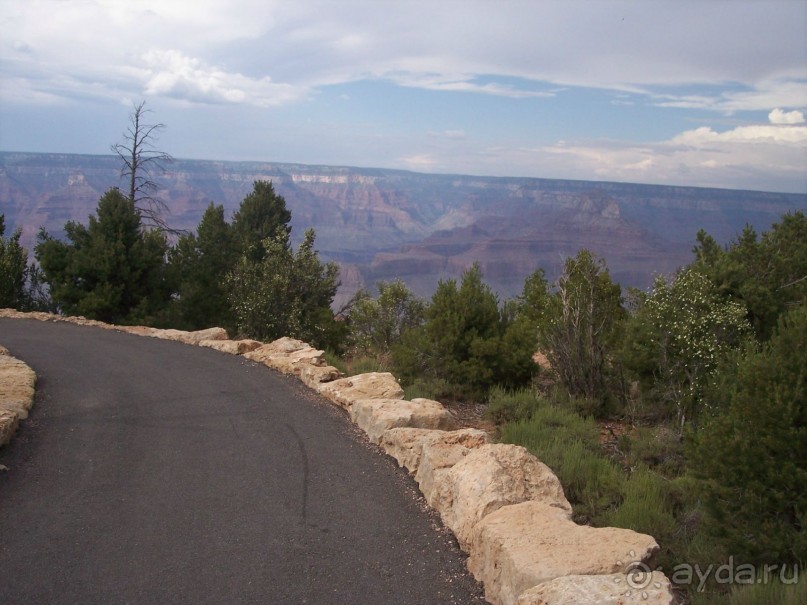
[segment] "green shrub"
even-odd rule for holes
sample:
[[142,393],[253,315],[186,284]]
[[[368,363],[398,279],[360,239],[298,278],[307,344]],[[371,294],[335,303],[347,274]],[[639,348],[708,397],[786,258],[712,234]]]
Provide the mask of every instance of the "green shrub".
[[336,368],[340,372],[345,375],[349,374],[347,363],[343,358],[331,349],[326,349],[323,356],[326,363]]
[[390,371],[389,364],[384,362],[384,360],[377,357],[367,356],[352,358],[347,362],[349,375],[355,375],[374,372],[386,372]]
[[620,469],[600,453],[598,439],[599,432],[593,421],[585,419],[574,413],[545,403],[535,409],[530,419],[505,425],[502,429],[502,441],[524,446],[555,472],[564,488],[566,496],[574,507],[577,522],[590,522],[620,502],[624,479]]
[[561,462],[557,472],[569,500],[574,506],[574,518],[579,523],[593,523],[610,509],[619,504],[623,492],[624,476],[619,468],[607,459],[585,447],[581,440],[570,443],[558,443],[562,447]]
[[685,463],[683,443],[674,430],[664,426],[655,427],[639,427],[633,435],[624,435],[619,442],[620,447],[626,457],[626,462],[629,467],[644,465],[668,478],[677,477],[684,472]]
[[521,420],[529,420],[540,404],[537,393],[529,389],[519,389],[513,390],[495,387],[490,391],[488,405],[486,411],[486,417],[498,426]]
[[662,548],[657,560],[663,568],[668,569],[680,560],[680,547],[677,540],[678,521],[674,515],[670,494],[669,481],[643,466],[624,482],[624,499],[618,507],[605,513],[596,524],[630,529],[653,536]]

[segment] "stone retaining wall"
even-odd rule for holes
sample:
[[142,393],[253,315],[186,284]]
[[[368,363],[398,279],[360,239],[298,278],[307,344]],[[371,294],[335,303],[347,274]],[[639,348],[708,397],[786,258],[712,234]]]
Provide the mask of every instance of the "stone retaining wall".
[[[571,507],[555,474],[522,446],[492,443],[486,432],[475,429],[454,430],[453,416],[438,402],[425,399],[403,400],[403,390],[391,373],[374,373],[345,377],[324,361],[324,354],[303,342],[285,337],[266,345],[252,340],[231,341],[220,327],[197,332],[114,326],[81,318],[69,318],[40,313],[28,314],[0,309],[0,317],[25,317],[51,321],[64,321],[188,343],[245,357],[297,378],[349,413],[350,418],[377,444],[413,475],[426,499],[456,536],[462,548],[469,554],[468,568],[484,586],[487,600],[494,605],[614,605],[644,603],[672,605],[674,600],[668,579],[660,572],[649,572],[659,547],[653,537],[625,529],[582,526],[571,521]],[[2,367],[0,363],[0,395],[4,392]]]

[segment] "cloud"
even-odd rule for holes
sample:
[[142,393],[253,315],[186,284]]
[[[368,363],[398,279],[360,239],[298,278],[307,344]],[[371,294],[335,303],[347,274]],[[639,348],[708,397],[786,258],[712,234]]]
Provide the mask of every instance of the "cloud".
[[[681,0],[676,2],[588,1],[492,3],[486,0],[449,1],[428,3],[302,0],[293,3],[271,0],[145,0],[135,3],[101,0],[74,2],[6,0],[0,9],[2,31],[14,32],[13,40],[5,40],[3,54],[30,48],[33,54],[29,62],[12,61],[0,76],[21,76],[32,69],[44,76],[36,85],[43,94],[50,78],[62,73],[80,80],[89,72],[110,90],[133,95],[140,79],[120,83],[114,76],[138,68],[140,58],[154,49],[171,48],[202,63],[196,70],[215,71],[214,80],[246,80],[244,103],[254,102],[250,90],[282,85],[312,90],[326,85],[384,78],[402,86],[518,98],[551,96],[556,86],[578,86],[637,92],[653,97],[665,107],[695,107],[724,111],[807,106],[807,47],[804,43],[807,12],[800,2],[777,0],[737,3],[727,12],[724,3]],[[178,78],[170,71],[146,90],[199,93],[200,78]],[[682,85],[711,85],[709,94],[686,95],[668,89]],[[306,95],[258,94],[254,104],[264,106],[271,99],[299,100]],[[230,85],[209,84],[220,96],[238,96]],[[114,74],[110,82],[97,74]]]
[[776,108],[770,112],[769,117],[770,124],[801,124],[805,122],[805,119],[803,113],[797,110],[786,112],[778,108]]
[[617,140],[595,140],[559,141],[553,144],[530,147],[491,146],[483,148],[466,147],[440,150],[436,148],[404,158],[412,169],[430,171],[444,171],[448,169],[465,173],[504,176],[543,176],[549,178],[655,183],[659,184],[778,191],[807,192],[807,126],[757,124],[741,126],[720,132],[708,126],[685,131],[663,140],[640,144]]
[[747,125],[720,132],[708,127],[702,127],[680,133],[666,140],[644,145],[616,142],[566,144],[561,143],[536,150],[536,155],[545,158],[555,156],[567,163],[584,179],[594,176],[601,179],[732,188],[744,187],[791,191],[807,191],[807,126],[781,125]]
[[208,103],[247,103],[263,107],[277,106],[306,97],[306,91],[287,84],[276,84],[268,77],[258,78],[250,78],[238,73],[229,73],[217,68],[206,65],[202,60],[186,56],[177,50],[151,50],[144,55],[144,90],[145,94],[172,97],[193,102]]

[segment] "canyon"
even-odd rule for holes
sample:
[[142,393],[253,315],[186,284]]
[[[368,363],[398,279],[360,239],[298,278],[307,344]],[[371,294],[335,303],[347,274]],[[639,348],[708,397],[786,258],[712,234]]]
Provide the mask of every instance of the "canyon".
[[[736,237],[747,223],[764,232],[786,212],[807,209],[807,195],[799,194],[607,182],[413,173],[399,170],[261,162],[234,162],[175,159],[157,179],[162,187],[157,196],[171,209],[166,221],[173,229],[193,231],[209,203],[223,204],[228,220],[257,180],[271,180],[292,213],[293,241],[311,226],[317,233],[316,245],[322,259],[338,262],[342,284],[335,307],[342,305],[360,287],[374,288],[376,281],[400,278],[418,295],[428,297],[441,279],[458,278],[474,261],[479,263],[486,281],[504,298],[518,294],[527,275],[542,267],[551,280],[560,273],[564,259],[584,247],[605,258],[613,278],[624,287],[648,287],[656,274],[667,274],[690,261],[696,234],[702,227],[724,245]],[[119,160],[114,156],[0,152],[0,213],[5,215],[8,232],[20,227],[23,245],[31,252],[40,227],[55,237],[63,237],[66,221],[87,222],[104,190],[121,185]]]

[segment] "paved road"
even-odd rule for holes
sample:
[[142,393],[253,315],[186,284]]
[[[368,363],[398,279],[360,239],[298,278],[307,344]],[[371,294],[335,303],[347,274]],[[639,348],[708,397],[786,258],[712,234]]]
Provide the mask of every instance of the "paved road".
[[453,541],[417,499],[413,482],[386,457],[360,437],[342,412],[292,380],[251,362],[204,348],[66,324],[0,319],[0,343],[37,371],[37,398],[32,414],[12,443],[0,450],[0,463],[10,468],[0,474],[0,601],[3,605],[48,603],[227,604],[471,604],[484,602]]

